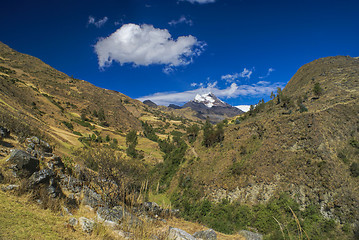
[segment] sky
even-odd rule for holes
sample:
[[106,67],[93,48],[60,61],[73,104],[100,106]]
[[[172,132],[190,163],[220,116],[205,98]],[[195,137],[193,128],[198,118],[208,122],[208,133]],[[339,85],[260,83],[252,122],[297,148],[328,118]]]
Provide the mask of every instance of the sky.
[[283,88],[301,66],[318,58],[340,55],[359,56],[359,1],[355,0],[110,0],[65,0],[37,1],[1,0],[0,40],[15,50],[37,57],[58,70],[76,78],[85,80],[99,87],[118,91],[136,99],[143,100],[149,99],[160,105],[176,104],[181,105],[194,98],[196,94],[213,93],[222,100],[234,106],[255,104],[262,99],[268,101],[271,92],[279,87]]

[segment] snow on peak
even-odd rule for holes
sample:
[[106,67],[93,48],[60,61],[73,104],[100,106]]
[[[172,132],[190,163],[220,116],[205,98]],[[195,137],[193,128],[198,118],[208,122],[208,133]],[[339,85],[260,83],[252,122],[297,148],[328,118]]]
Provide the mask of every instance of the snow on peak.
[[215,95],[210,92],[206,94],[200,95],[201,94],[197,94],[195,97],[194,102],[201,103],[202,103],[209,108],[213,107],[214,106],[223,106],[228,105],[222,101],[215,96]]

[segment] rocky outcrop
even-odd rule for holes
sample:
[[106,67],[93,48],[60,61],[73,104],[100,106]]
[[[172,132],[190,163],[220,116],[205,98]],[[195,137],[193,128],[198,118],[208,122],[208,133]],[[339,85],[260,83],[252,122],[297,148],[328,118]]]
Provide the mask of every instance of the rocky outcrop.
[[92,233],[95,226],[95,221],[89,219],[84,217],[80,217],[79,219],[79,223],[83,231],[87,233]]
[[198,240],[217,240],[217,236],[216,232],[212,229],[210,229],[206,230],[197,232],[194,233],[193,236],[194,237]]
[[45,157],[49,157],[53,156],[52,152],[52,148],[49,143],[39,139],[38,137],[34,136],[30,138],[28,138],[26,139],[27,147],[26,151],[33,156],[39,158]]
[[101,195],[92,190],[87,187],[86,186],[83,190],[83,193],[84,197],[82,201],[83,206],[84,205],[88,205],[94,208],[101,206],[105,206],[106,205],[104,201],[102,199]]
[[26,152],[21,150],[17,150],[12,151],[8,160],[6,161],[11,164],[10,168],[14,170],[15,173],[21,177],[27,177],[31,175],[35,172],[39,170],[39,160]]
[[2,126],[0,126],[0,140],[4,138],[9,138],[10,136],[10,130],[9,130],[6,128]]
[[244,230],[242,230],[238,233],[241,235],[244,237],[245,237],[246,240],[263,240],[263,235],[258,233],[255,233],[250,231]]
[[170,227],[169,229],[168,240],[196,240],[196,238],[192,236],[192,235],[188,233],[183,230],[176,228],[174,228]]
[[32,187],[40,183],[46,182],[50,182],[49,181],[52,176],[54,176],[54,172],[50,169],[48,168],[46,168],[32,174],[28,180],[28,184],[31,188]]
[[152,216],[157,217],[163,217],[176,216],[176,218],[179,214],[179,210],[177,209],[164,209],[160,207],[157,203],[153,202],[146,202],[141,204],[140,210],[144,211]]

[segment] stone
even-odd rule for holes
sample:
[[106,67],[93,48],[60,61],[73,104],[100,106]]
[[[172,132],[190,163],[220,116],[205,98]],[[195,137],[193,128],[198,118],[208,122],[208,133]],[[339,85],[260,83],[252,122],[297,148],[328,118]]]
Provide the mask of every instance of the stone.
[[7,161],[12,164],[11,169],[12,169],[21,177],[27,177],[31,175],[35,172],[39,170],[39,160],[35,158],[29,154],[24,151],[16,149],[16,150],[12,151]]
[[118,235],[120,237],[124,239],[134,239],[134,234],[129,232],[125,232],[121,230],[114,230],[114,233]]
[[78,193],[80,193],[82,190],[83,185],[83,181],[65,174],[60,174],[60,186],[62,190],[65,190],[75,194]]
[[50,180],[51,177],[54,176],[54,172],[50,169],[48,167],[37,172],[35,172],[30,176],[29,181],[29,186],[33,186]]
[[6,128],[2,126],[0,126],[0,139],[3,138],[9,138],[10,136],[10,131]]
[[88,205],[92,207],[92,208],[96,208],[96,207],[105,205],[104,201],[102,199],[101,195],[90,189],[86,187],[83,191],[84,199],[83,197],[82,204],[84,205]]
[[103,223],[109,226],[114,227],[118,226],[120,222],[125,223],[132,227],[137,226],[142,224],[142,221],[134,215],[125,210],[122,206],[116,206],[111,209],[107,207],[99,207],[97,211],[97,217],[98,221]]
[[69,219],[69,224],[72,226],[76,226],[78,224],[78,220],[77,219],[72,217],[72,218]]
[[167,239],[170,240],[196,240],[196,238],[191,235],[183,230],[176,228],[169,227],[169,234]]
[[83,231],[87,233],[92,233],[93,230],[95,226],[95,222],[94,221],[84,217],[80,217],[79,219],[79,223]]
[[241,235],[247,240],[263,240],[263,235],[258,233],[255,233],[250,231],[244,230],[242,230],[238,233]]
[[217,240],[217,236],[216,232],[212,229],[207,229],[209,230],[200,231],[193,234],[193,238],[194,237],[199,240]]
[[3,186],[2,189],[4,191],[9,191],[18,189],[20,186],[19,185],[9,184],[11,185]]

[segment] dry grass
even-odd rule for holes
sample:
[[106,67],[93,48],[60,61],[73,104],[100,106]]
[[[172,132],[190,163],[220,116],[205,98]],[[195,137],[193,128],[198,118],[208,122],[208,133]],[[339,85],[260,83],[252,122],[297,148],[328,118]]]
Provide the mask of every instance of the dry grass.
[[16,197],[10,194],[0,191],[0,239],[97,239],[78,230],[74,232],[69,230],[65,223],[66,223],[67,218],[59,215],[59,213],[55,213],[49,210],[42,209],[36,204],[29,202],[28,196]]

